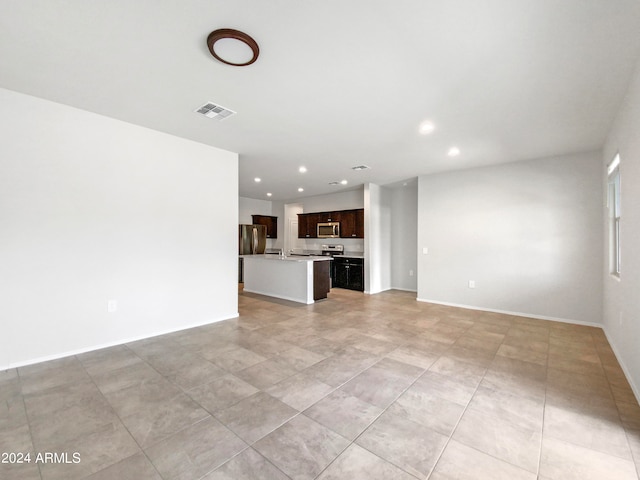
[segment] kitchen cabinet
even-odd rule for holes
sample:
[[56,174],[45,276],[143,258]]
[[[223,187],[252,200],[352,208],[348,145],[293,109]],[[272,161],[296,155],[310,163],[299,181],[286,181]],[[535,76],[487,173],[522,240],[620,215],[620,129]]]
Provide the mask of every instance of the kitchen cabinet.
[[298,238],[317,238],[317,224],[320,220],[319,221],[320,216],[319,213],[310,213],[308,214],[298,214]]
[[337,211],[335,212],[320,212],[319,215],[319,222],[340,222],[341,216],[341,212]]
[[364,260],[360,258],[346,258],[337,256],[333,258],[333,274],[334,276],[332,286],[336,288],[342,288],[360,291],[364,291]]
[[364,238],[364,209],[349,210],[298,214],[298,238],[317,238],[317,223],[322,222],[340,222],[340,238]]
[[340,234],[341,238],[364,238],[364,209],[358,209],[354,210],[350,210],[341,212],[340,229]]
[[277,236],[277,217],[275,216],[256,215],[252,215],[253,224],[262,225],[266,226],[266,237],[275,239]]

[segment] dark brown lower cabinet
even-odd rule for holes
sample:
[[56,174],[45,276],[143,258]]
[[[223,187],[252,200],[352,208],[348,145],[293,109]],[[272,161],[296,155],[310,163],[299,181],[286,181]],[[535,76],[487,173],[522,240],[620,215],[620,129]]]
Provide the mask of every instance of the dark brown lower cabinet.
[[334,257],[333,280],[333,287],[349,289],[359,291],[364,291],[364,260],[360,258],[352,258]]
[[330,267],[331,261],[313,261],[314,301],[326,298],[330,290]]

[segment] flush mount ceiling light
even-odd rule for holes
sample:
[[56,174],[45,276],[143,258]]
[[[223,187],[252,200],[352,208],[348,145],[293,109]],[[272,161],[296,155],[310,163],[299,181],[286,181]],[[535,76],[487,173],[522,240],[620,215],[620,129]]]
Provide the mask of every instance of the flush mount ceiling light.
[[301,186],[299,189],[298,187],[298,192],[303,192],[304,190]]
[[268,192],[266,195],[269,197],[273,196],[272,195],[272,193]]
[[451,147],[448,152],[448,156],[453,157],[460,155],[460,149],[456,147]]
[[258,183],[261,182],[261,178],[257,177],[255,179],[254,177],[254,182]]
[[259,47],[256,41],[251,37],[245,33],[234,29],[219,29],[210,33],[207,39],[207,45],[209,50],[213,57],[225,64],[235,66],[246,66],[255,62],[259,55]]

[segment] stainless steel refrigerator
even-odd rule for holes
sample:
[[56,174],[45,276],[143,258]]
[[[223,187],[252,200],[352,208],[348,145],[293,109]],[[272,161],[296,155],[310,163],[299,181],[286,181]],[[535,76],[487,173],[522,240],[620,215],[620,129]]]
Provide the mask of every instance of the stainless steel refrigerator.
[[[239,255],[264,254],[266,246],[266,226],[262,225],[239,225]],[[243,259],[239,258],[239,282],[243,283]]]
[[264,254],[266,246],[266,226],[262,225],[239,225],[239,255]]

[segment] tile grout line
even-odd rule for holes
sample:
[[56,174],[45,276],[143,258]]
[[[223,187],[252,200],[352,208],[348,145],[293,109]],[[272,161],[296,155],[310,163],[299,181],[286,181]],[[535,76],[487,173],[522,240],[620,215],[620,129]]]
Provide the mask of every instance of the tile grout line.
[[[22,375],[19,369],[20,368],[16,368],[16,374],[18,377],[20,388],[20,393],[21,401],[23,405],[25,412],[25,416],[27,421],[27,425],[29,433],[29,437],[35,454],[37,455],[36,450],[35,443],[33,437],[31,421],[24,397]],[[41,480],[43,480],[42,472],[40,464],[37,464],[38,472]]]

